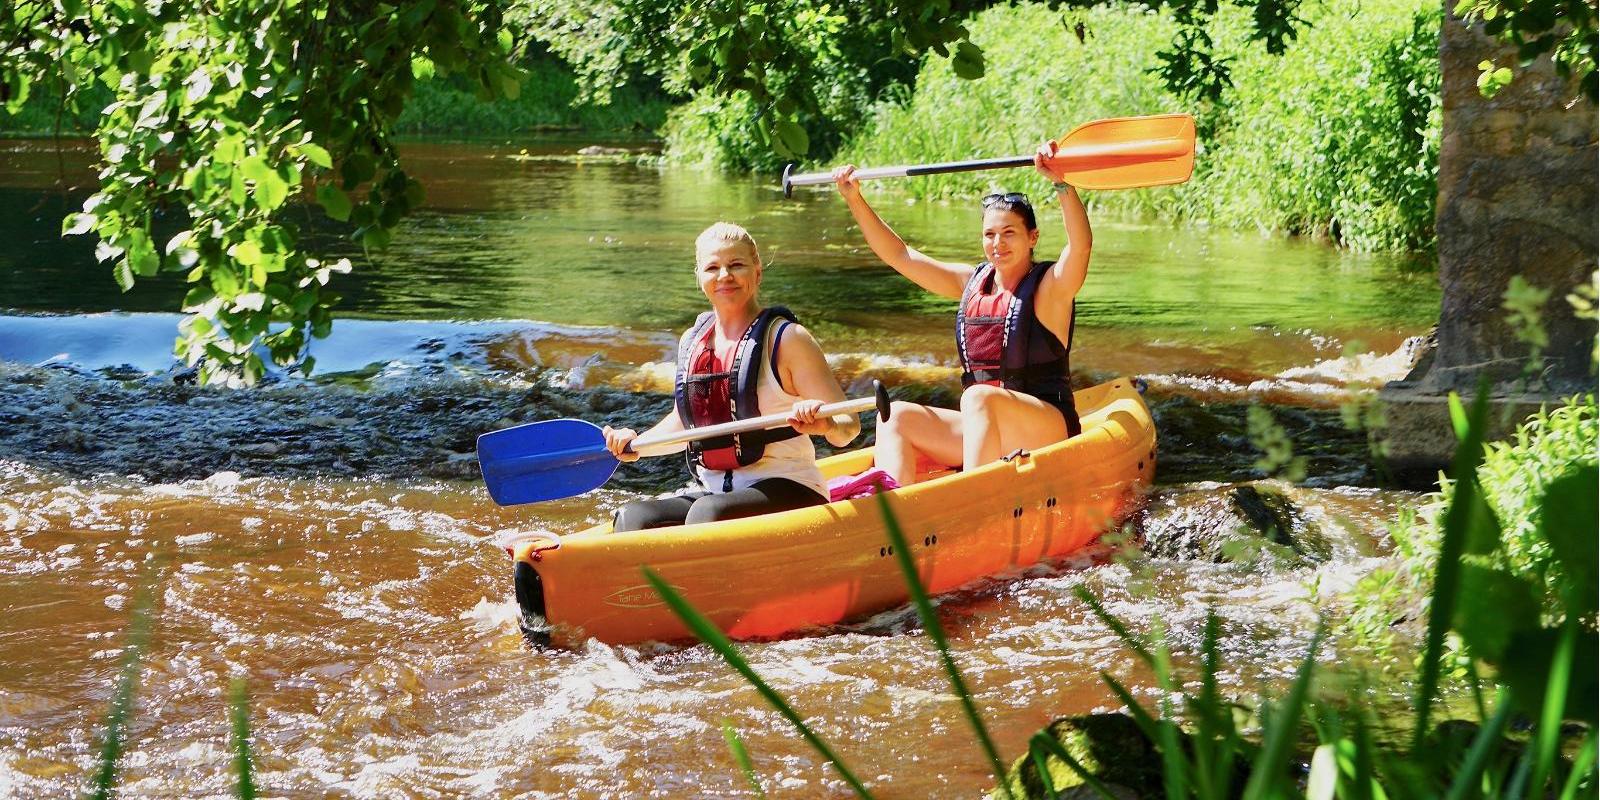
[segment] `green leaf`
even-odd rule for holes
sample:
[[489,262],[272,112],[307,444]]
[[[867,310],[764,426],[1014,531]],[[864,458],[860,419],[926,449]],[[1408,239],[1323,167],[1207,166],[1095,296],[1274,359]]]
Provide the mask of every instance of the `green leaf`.
[[1533,585],[1528,581],[1505,572],[1473,564],[1462,564],[1460,589],[1451,626],[1463,639],[1471,650],[1473,656],[1495,664],[1503,663],[1507,648],[1516,632],[1537,630],[1539,626],[1539,604]]
[[963,41],[958,46],[951,60],[952,69],[958,77],[967,80],[974,80],[982,77],[985,72],[985,60],[981,49],[969,41]]
[[247,180],[259,183],[274,177],[273,171],[268,165],[264,157],[258,154],[244,158],[239,164],[239,172]]
[[737,731],[725,717],[721,722],[723,736],[729,750],[753,791],[758,798],[766,798],[764,790],[756,773],[747,750]]
[[123,258],[118,260],[113,269],[113,276],[117,284],[123,292],[129,291],[134,286],[134,274],[130,264],[127,258]]
[[238,294],[238,276],[231,268],[224,266],[220,266],[206,270],[205,276],[211,283],[211,288],[226,299]]
[[269,171],[266,176],[257,183],[255,197],[264,210],[271,211],[281,206],[287,196],[288,186],[275,172]]
[[1465,490],[1458,490],[1462,504],[1466,510],[1463,519],[1465,523],[1465,536],[1463,544],[1463,553],[1475,555],[1486,555],[1494,552],[1501,544],[1502,528],[1492,508],[1489,506],[1482,487],[1475,476],[1468,480],[1472,485]]
[[235,678],[232,683],[230,691],[229,714],[232,724],[232,745],[234,753],[234,767],[237,775],[236,796],[242,800],[252,800],[256,797],[249,718],[249,699],[246,684],[243,679]]
[[356,152],[349,155],[341,165],[341,173],[346,191],[373,178],[376,173],[374,161],[370,155],[362,152]]
[[243,138],[237,134],[225,136],[219,140],[213,151],[214,160],[227,164],[233,164],[239,161],[243,154]]
[[326,149],[314,143],[308,142],[298,146],[299,151],[311,163],[324,169],[331,169],[332,165],[331,157]]
[[62,236],[80,235],[86,233],[92,229],[97,220],[96,215],[89,213],[73,213],[68,215],[63,219],[62,230]]
[[520,96],[522,74],[513,68],[505,67],[500,67],[495,70],[495,75],[500,93],[508,100],[515,100]]
[[142,277],[150,277],[156,275],[159,271],[161,259],[144,231],[136,229],[130,232],[129,243],[127,249],[127,259],[133,272]]
[[345,192],[330,183],[318,187],[316,194],[318,201],[330,218],[341,221],[349,220],[351,209],[351,202]]
[[967,685],[950,652],[943,629],[918,572],[909,547],[893,512],[887,495],[879,493],[877,497],[879,508],[884,520],[890,553],[894,555],[923,626],[940,657],[947,678],[961,703],[970,724],[989,761],[997,783],[1007,800],[1012,800],[1005,768],[1000,759],[997,748],[988,732]]
[[1539,509],[1539,537],[1549,542],[1554,555],[1559,561],[1568,578],[1568,613],[1591,617],[1595,611],[1596,597],[1600,595],[1595,566],[1600,562],[1596,532],[1600,527],[1600,501],[1595,488],[1600,482],[1600,468],[1587,464],[1550,483]]
[[1452,427],[1458,442],[1466,440],[1469,434],[1470,428],[1466,411],[1459,395],[1452,391],[1447,398],[1447,406]]
[[215,297],[215,293],[210,286],[201,285],[191,288],[186,294],[182,302],[181,310],[188,311],[194,310]]
[[256,264],[262,259],[262,251],[256,242],[247,240],[234,245],[230,250],[230,255],[239,263],[247,266]]
[[1318,746],[1313,753],[1306,785],[1305,800],[1334,800],[1338,779],[1338,762],[1335,744],[1326,743]]
[[804,128],[791,119],[780,117],[775,120],[772,130],[774,144],[779,146],[780,154],[789,157],[797,158],[805,155],[809,149],[809,138]]
[[1301,715],[1306,705],[1306,698],[1317,661],[1316,656],[1323,634],[1323,625],[1319,622],[1314,632],[1307,652],[1288,693],[1278,706],[1277,713],[1263,721],[1263,744],[1254,762],[1243,793],[1244,800],[1260,800],[1277,795],[1279,788],[1288,782],[1289,765]]
[[387,229],[377,226],[369,226],[362,236],[362,242],[364,247],[370,250],[381,250],[387,247],[393,237]]

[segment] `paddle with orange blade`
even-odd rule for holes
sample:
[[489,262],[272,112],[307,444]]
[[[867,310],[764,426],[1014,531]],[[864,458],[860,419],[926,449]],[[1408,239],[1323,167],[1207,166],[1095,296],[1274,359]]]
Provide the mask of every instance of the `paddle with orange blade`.
[[[1185,114],[1104,119],[1082,124],[1057,141],[1057,154],[1049,163],[1064,173],[1066,182],[1084,190],[1123,189],[1175,184],[1187,181],[1193,172],[1195,152],[1195,124],[1192,116]],[[853,177],[862,180],[1032,166],[1033,155],[929,164],[857,169]],[[785,197],[790,197],[794,186],[814,185],[832,182],[832,172],[791,174],[794,164],[785,168],[782,183]]]

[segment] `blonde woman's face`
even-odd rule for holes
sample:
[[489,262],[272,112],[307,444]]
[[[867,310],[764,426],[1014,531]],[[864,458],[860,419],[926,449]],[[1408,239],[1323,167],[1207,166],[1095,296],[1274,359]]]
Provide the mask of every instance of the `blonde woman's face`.
[[758,291],[761,277],[761,263],[753,247],[745,242],[713,242],[698,250],[696,275],[699,286],[714,307],[741,308],[753,301]]

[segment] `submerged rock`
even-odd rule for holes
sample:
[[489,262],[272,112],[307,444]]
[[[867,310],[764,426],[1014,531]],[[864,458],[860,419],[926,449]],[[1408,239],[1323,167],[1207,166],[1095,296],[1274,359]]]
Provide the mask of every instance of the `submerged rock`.
[[1313,566],[1329,561],[1334,550],[1320,523],[1304,512],[1290,495],[1297,489],[1279,481],[1259,481],[1242,484],[1217,484],[1159,495],[1135,517],[1135,526],[1143,535],[1145,552],[1152,557],[1181,561],[1206,561],[1214,563],[1249,564],[1271,562],[1283,567]]
[[[1162,789],[1160,757],[1155,747],[1131,717],[1118,713],[1102,713],[1059,718],[1045,729],[1088,773],[1103,783],[1117,798],[1159,797]],[[1076,770],[1052,756],[1047,762],[1051,782],[1060,798],[1076,800],[1101,797]],[[1045,798],[1050,796],[1031,756],[1025,753],[1013,765],[1007,776],[1007,782],[1015,798]],[[997,789],[990,796],[991,800],[1004,798],[1004,793]]]
[[[560,418],[583,418],[599,423],[646,429],[668,411],[670,397],[611,390],[574,390],[551,386],[505,386],[462,380],[422,380],[396,388],[366,389],[338,384],[284,384],[240,390],[163,382],[127,382],[64,370],[0,363],[0,459],[36,465],[81,478],[104,473],[135,475],[156,483],[202,478],[227,469],[249,476],[423,477],[474,480],[478,475],[474,454],[477,435],[509,424]],[[687,481],[681,458],[657,458],[622,466],[615,479],[617,487],[648,491],[673,489]]]

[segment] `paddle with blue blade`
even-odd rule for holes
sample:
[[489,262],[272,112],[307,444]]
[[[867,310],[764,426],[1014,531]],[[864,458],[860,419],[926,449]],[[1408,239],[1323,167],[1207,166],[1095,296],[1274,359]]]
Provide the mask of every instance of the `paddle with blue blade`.
[[[491,498],[501,507],[577,496],[606,484],[620,463],[607,449],[601,428],[583,420],[563,419],[532,423],[483,434],[476,441],[479,464]],[[788,413],[784,413],[696,428],[668,434],[639,436],[630,443],[629,450],[644,456],[662,455],[680,451],[679,445],[698,440],[787,426]],[[889,398],[883,385],[875,381],[874,396],[824,405],[818,412],[819,418],[876,410],[881,421],[889,419]]]

